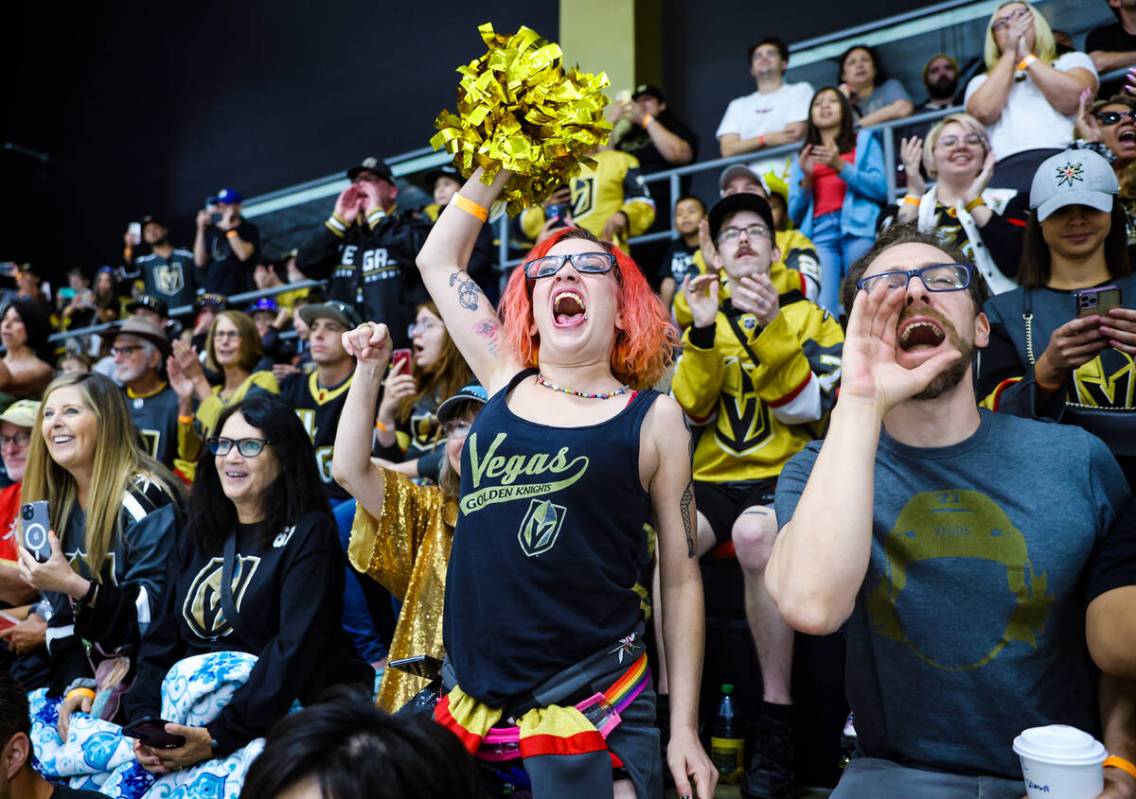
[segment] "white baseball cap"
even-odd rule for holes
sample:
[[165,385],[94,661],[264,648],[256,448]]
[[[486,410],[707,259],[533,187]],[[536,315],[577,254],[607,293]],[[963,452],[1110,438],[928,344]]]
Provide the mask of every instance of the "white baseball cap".
[[1071,205],[1081,205],[1105,212],[1111,212],[1119,189],[1118,181],[1112,167],[1104,157],[1090,150],[1080,149],[1068,149],[1047,159],[1038,167],[1033,179],[1030,194],[1030,208],[1037,212],[1038,221],[1043,221],[1060,208]]

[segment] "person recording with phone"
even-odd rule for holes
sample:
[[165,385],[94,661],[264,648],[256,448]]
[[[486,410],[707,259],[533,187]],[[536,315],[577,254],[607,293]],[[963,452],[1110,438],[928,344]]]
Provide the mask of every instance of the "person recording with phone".
[[[141,449],[121,389],[100,374],[59,377],[48,386],[37,415],[22,490],[23,545],[19,553],[21,576],[51,604],[46,635],[52,680],[49,688],[34,692],[30,697],[37,718],[57,707],[59,727],[37,738],[37,745],[61,747],[75,711],[91,712],[96,700],[104,717],[114,716],[120,691],[127,684],[138,646],[158,606],[165,584],[166,563],[179,523],[180,485],[168,471]],[[48,750],[36,751],[50,773]]]
[[229,296],[252,288],[252,270],[260,244],[260,234],[257,226],[241,216],[242,197],[238,192],[227,188],[207,200],[206,207],[198,212],[196,219],[196,234],[193,247],[194,262],[200,270],[198,283],[208,292]]
[[984,307],[991,324],[991,342],[981,355],[978,372],[978,394],[985,408],[1031,418],[1045,418],[1086,428],[1107,443],[1123,469],[1130,486],[1136,486],[1136,403],[1132,387],[1136,341],[1136,287],[1126,247],[1125,212],[1117,199],[1119,184],[1109,162],[1092,151],[1078,149],[1061,152],[1044,161],[1035,174],[1030,194],[1031,212],[1018,279],[1021,288],[991,298]]

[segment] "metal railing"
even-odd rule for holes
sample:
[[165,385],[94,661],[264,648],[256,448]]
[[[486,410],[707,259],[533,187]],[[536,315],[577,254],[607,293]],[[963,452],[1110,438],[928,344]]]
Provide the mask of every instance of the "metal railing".
[[[230,304],[237,305],[253,301],[265,297],[270,297],[298,290],[325,286],[325,281],[315,280],[303,280],[274,287],[231,295],[227,299]],[[101,333],[119,326],[122,320],[113,321],[55,333],[49,336],[48,341],[53,342],[64,341],[70,338],[93,334]],[[192,314],[194,310],[194,305],[184,305],[169,310],[169,317],[172,318]]]

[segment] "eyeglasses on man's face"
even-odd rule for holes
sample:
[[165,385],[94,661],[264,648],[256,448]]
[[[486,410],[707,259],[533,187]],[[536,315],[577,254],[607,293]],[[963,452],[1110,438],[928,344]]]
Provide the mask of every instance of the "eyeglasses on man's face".
[[726,227],[719,232],[717,241],[719,245],[735,243],[744,235],[748,241],[752,241],[763,238],[768,239],[771,237],[769,229],[764,225],[760,224],[754,224],[744,227]]
[[232,450],[235,445],[240,455],[247,457],[257,457],[271,441],[259,438],[244,438],[236,440],[225,437],[210,437],[207,441],[210,452],[216,456],[225,456]]
[[110,350],[111,354],[115,357],[122,356],[127,358],[133,356],[135,352],[136,352],[144,348],[140,345],[124,345],[120,346],[112,346]]
[[905,289],[912,278],[919,278],[927,290],[933,292],[959,291],[969,287],[973,270],[969,264],[933,264],[914,269],[889,271],[862,278],[856,284],[858,288],[871,293],[876,286],[885,285],[889,292],[898,289]]
[[26,447],[30,442],[30,432],[20,431],[11,436],[0,435],[0,449],[6,449],[13,445],[13,444],[20,448]]

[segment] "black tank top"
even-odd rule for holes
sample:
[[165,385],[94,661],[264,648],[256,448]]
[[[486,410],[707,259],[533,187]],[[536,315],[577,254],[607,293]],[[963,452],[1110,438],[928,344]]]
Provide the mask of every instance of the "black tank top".
[[632,589],[642,579],[650,501],[639,477],[640,427],[658,392],[642,390],[613,419],[583,427],[554,427],[521,419],[507,408],[507,396],[518,383],[538,370],[520,372],[486,404],[476,419],[462,453],[460,510],[447,574],[443,632],[446,651],[463,691],[496,708],[524,695],[544,681],[631,632],[641,618],[640,597]]

